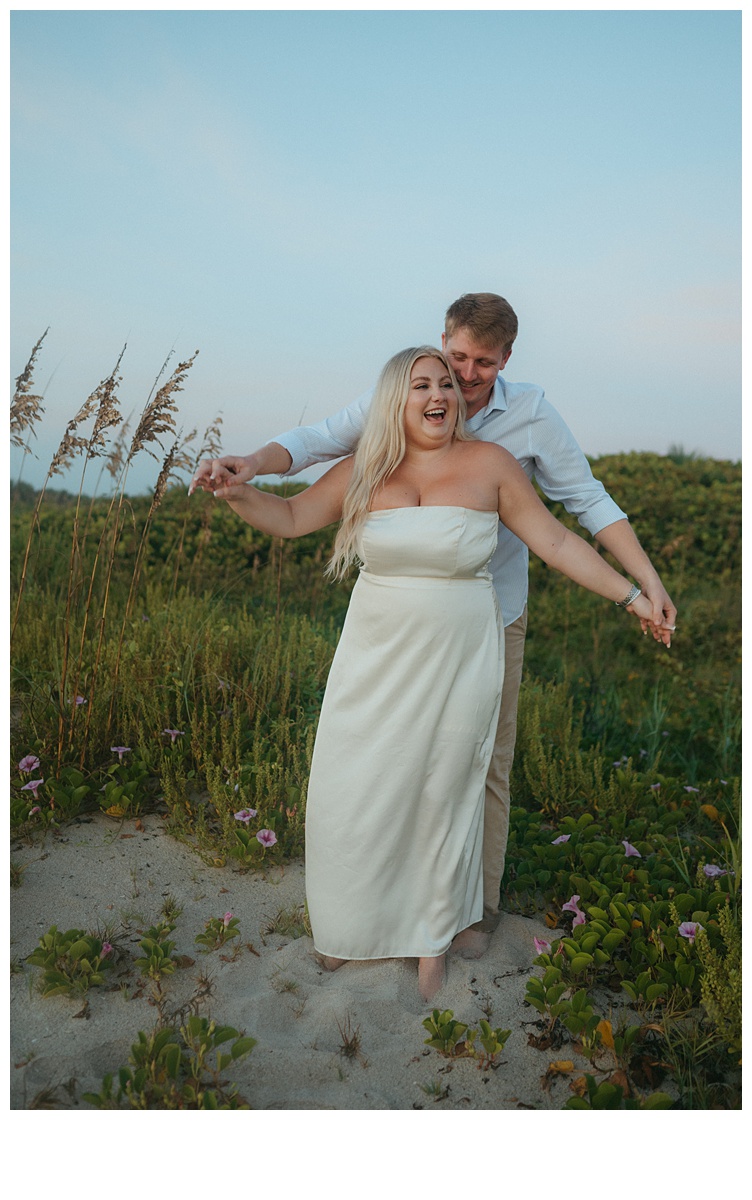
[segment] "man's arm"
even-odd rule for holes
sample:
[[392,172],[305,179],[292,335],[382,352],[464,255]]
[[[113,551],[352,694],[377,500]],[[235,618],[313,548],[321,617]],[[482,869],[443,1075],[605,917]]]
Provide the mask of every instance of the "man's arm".
[[199,487],[225,499],[222,489],[233,484],[247,482],[256,476],[269,474],[294,475],[312,465],[347,456],[353,452],[362,434],[373,391],[372,389],[343,410],[315,425],[291,430],[246,456],[227,455],[213,460],[204,460],[200,463],[189,489],[189,495]]
[[[663,625],[662,641],[670,647],[672,629],[675,625],[677,611],[656,570],[640,544],[626,516],[605,490],[601,482],[594,478],[587,459],[560,414],[542,397],[539,401],[531,428],[531,451],[535,461],[534,474],[542,489],[549,498],[562,502],[568,511],[577,515],[579,521],[641,586],[643,593],[650,600],[653,610],[653,632],[658,625]],[[647,625],[643,621],[643,630],[647,633]]]
[[[670,632],[675,629],[677,611],[649,558],[640,544],[628,520],[624,518],[609,525],[597,532],[596,537],[601,544],[640,585],[643,593],[650,601],[653,609],[652,620],[654,624],[660,623],[669,631],[668,638],[664,636],[663,640],[668,647],[671,643]],[[643,631],[647,631],[643,622]]]

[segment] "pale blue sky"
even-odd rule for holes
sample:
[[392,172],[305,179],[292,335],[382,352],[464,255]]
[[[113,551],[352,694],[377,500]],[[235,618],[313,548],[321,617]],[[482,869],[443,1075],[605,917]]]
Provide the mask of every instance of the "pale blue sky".
[[[683,447],[716,457],[741,458],[740,274],[740,13],[732,11],[430,11],[27,12],[12,15],[12,286],[11,375],[18,375],[38,334],[50,326],[36,382],[47,390],[45,426],[22,477],[39,483],[69,417],[111,368],[126,340],[121,398],[124,411],[139,410],[170,348],[178,361],[201,349],[180,404],[184,428],[204,427],[222,410],[225,449],[244,453],[301,420],[319,420],[369,387],[386,358],[404,346],[439,339],[445,307],[464,291],[492,290],[507,296],[518,312],[521,330],[506,377],[540,383],[589,454]],[[147,457],[130,479],[135,491],[147,488],[158,468]]]

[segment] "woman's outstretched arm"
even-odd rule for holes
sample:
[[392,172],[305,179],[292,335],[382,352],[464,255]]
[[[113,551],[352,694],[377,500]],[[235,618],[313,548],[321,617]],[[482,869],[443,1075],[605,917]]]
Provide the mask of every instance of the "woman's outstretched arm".
[[313,484],[297,495],[287,498],[261,491],[251,484],[224,485],[220,495],[244,521],[265,533],[284,538],[298,537],[329,525],[341,519],[343,498],[352,471],[352,459],[348,458],[338,463]]
[[[507,455],[499,491],[499,515],[504,524],[523,541],[548,565],[558,570],[586,589],[615,602],[622,602],[631,589],[631,581],[618,573],[582,538],[568,530],[552,515],[539,498],[521,467],[511,455]],[[627,607],[644,622],[651,622],[653,606],[643,594]],[[670,645],[670,629],[661,627],[660,639]]]

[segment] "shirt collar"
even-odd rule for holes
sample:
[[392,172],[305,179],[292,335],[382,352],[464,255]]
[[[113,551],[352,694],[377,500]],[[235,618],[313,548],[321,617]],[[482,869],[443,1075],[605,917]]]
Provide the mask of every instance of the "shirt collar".
[[498,374],[487,405],[468,421],[469,426],[476,428],[492,415],[506,411],[508,406],[504,378]]

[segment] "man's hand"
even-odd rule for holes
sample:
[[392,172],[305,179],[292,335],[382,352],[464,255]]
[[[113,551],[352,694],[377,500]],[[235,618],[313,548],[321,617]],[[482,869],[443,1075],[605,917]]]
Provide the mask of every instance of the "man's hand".
[[676,629],[676,622],[677,610],[656,572],[641,582],[643,595],[648,599],[652,607],[652,614],[649,620],[641,619],[642,633],[652,632],[654,639],[670,647],[672,634]]

